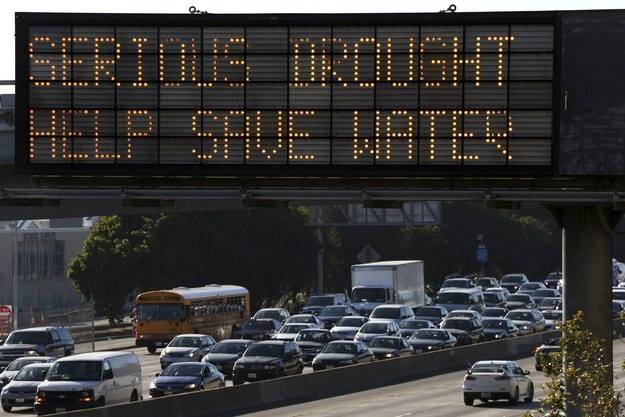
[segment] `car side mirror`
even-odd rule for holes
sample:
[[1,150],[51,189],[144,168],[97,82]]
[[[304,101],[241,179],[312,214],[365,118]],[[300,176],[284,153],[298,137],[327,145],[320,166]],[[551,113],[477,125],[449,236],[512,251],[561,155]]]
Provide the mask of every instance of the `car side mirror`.
[[524,373],[524,375],[530,375],[530,371],[529,370],[525,370]]
[[103,380],[109,380],[114,378],[113,371],[109,369],[107,370],[105,370],[103,374]]
[[159,376],[160,378],[160,373],[155,373],[154,376],[158,378]]
[[3,340],[5,339],[0,339],[0,346],[3,345],[5,341]]

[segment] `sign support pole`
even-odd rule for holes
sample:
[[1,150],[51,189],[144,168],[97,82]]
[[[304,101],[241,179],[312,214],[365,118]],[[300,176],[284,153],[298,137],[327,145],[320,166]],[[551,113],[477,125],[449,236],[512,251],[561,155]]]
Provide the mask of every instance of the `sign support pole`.
[[12,270],[13,274],[13,295],[12,299],[13,303],[13,330],[17,330],[19,325],[18,318],[19,314],[18,301],[18,259],[17,236],[17,231],[18,233],[17,222],[13,231],[13,266]]
[[[568,206],[564,207],[550,208],[562,230],[562,255],[564,319],[569,319],[580,310],[583,314],[583,326],[592,332],[595,339],[600,340],[605,353],[606,365],[612,367],[613,359],[612,326],[611,316],[612,312],[612,257],[613,231],[622,215],[606,207],[598,206]],[[581,411],[577,405],[569,403],[567,407],[567,417],[581,417]],[[577,397],[572,384],[565,380],[568,392],[573,398]],[[603,382],[610,386],[613,382],[611,378]]]

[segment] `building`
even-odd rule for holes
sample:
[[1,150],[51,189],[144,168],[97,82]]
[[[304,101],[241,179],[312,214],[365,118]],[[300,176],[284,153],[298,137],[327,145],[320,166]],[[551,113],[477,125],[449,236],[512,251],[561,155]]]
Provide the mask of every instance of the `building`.
[[17,259],[17,271],[18,303],[21,316],[28,317],[32,311],[38,318],[40,312],[62,312],[81,306],[83,299],[67,276],[69,262],[80,252],[93,223],[91,218],[26,220],[0,222],[0,294],[0,304],[13,304],[14,259]]

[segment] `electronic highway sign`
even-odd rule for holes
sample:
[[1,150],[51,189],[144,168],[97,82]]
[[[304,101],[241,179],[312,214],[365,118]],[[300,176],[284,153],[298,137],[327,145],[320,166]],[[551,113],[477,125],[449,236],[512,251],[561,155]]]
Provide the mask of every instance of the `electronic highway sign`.
[[559,113],[562,103],[559,85],[562,14],[553,13],[325,15],[106,15],[17,13],[17,166],[22,172],[46,174],[161,175],[307,177],[361,177],[457,175],[540,176],[559,174]]

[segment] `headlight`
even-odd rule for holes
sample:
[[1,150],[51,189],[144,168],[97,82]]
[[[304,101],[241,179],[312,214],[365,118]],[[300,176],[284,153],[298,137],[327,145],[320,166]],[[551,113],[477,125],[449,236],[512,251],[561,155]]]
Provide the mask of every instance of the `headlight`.
[[88,403],[93,401],[94,399],[93,391],[83,391],[81,394],[81,399],[80,397],[79,402]]
[[362,335],[356,335],[355,338],[355,340],[360,341],[364,338],[363,337]]
[[185,386],[185,389],[191,390],[196,388],[198,386],[195,384],[189,384]]
[[265,364],[263,368],[266,370],[272,369],[276,368],[276,365],[272,364],[267,364],[266,366]]
[[187,355],[191,358],[193,358],[195,356],[196,352],[192,352]]
[[162,351],[160,357],[163,357],[169,354],[168,350],[166,349]]
[[38,355],[38,352],[35,350],[31,350],[27,352],[26,351],[26,356],[34,356]]
[[151,382],[149,386],[149,388],[150,390],[155,389],[156,389],[156,386],[154,382]]
[[529,326],[527,325],[523,325],[521,328],[525,330],[528,330],[529,328]]
[[393,356],[393,354],[391,353],[387,353],[386,355],[385,353],[385,358],[392,358]]
[[501,338],[504,336],[501,334],[495,334],[494,338],[495,337],[497,339]]
[[428,346],[427,345],[427,350],[431,350],[434,349],[434,346],[430,346],[432,345]]

